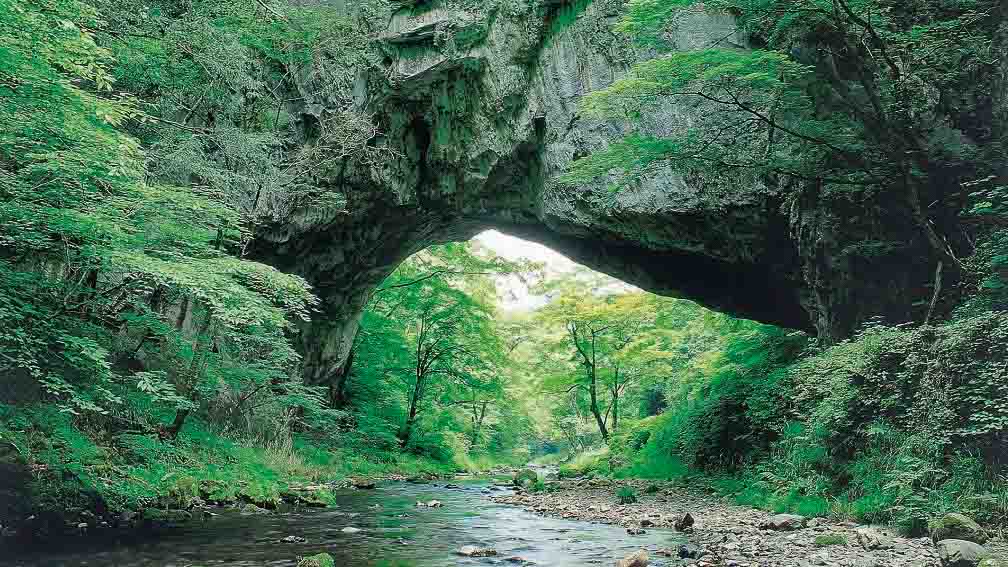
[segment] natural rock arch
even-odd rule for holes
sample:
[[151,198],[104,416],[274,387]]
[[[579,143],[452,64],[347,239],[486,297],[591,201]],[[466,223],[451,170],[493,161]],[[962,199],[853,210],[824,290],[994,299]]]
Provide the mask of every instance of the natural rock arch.
[[[347,197],[346,212],[321,208],[300,209],[262,231],[252,253],[278,267],[307,276],[323,299],[322,313],[303,334],[306,376],[319,384],[344,371],[361,312],[371,292],[402,260],[432,244],[468,238],[489,227],[548,245],[582,263],[657,293],[682,296],[723,312],[816,333],[833,340],[846,336],[860,323],[874,316],[901,322],[918,316],[912,301],[924,295],[933,262],[907,214],[901,222],[890,208],[884,224],[863,205],[808,188],[788,198],[783,190],[726,180],[714,187],[664,172],[633,191],[611,197],[600,187],[561,191],[551,182],[574,159],[617,139],[626,129],[622,124],[593,122],[577,116],[578,98],[611,83],[643,56],[611,29],[619,15],[623,0],[578,2],[583,11],[569,26],[542,16],[529,6],[562,2],[482,3],[441,0],[395,11],[382,38],[386,55],[381,77],[373,70],[358,72],[354,104],[371,110],[382,133],[375,146],[387,151],[387,158],[366,164],[348,162],[320,176]],[[676,40],[681,49],[728,41],[739,43],[731,16],[695,11],[683,17]],[[901,248],[873,261],[851,252],[864,242],[874,240],[903,243]],[[310,125],[314,107],[327,101],[307,99],[291,112]],[[689,120],[689,109],[669,107],[664,120]]]

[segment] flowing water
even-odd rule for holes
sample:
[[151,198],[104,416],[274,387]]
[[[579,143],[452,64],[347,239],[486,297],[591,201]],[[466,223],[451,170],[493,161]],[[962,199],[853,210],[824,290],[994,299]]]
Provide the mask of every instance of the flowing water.
[[[334,556],[337,566],[433,567],[451,565],[522,565],[512,557],[523,557],[527,565],[558,566],[609,565],[642,547],[653,551],[682,544],[682,538],[669,530],[649,529],[646,535],[630,536],[620,527],[541,517],[521,509],[492,503],[486,491],[492,484],[486,479],[457,482],[462,488],[389,482],[374,490],[342,492],[337,507],[266,515],[244,515],[229,511],[205,522],[191,524],[140,539],[101,542],[82,537],[44,550],[14,551],[14,556],[0,557],[0,567],[113,566],[190,567],[201,566],[295,566],[297,557],[327,552]],[[467,544],[497,549],[499,556],[473,559],[456,555],[454,551]],[[440,499],[442,508],[416,508],[415,502]],[[306,538],[306,543],[279,543],[282,538],[292,535]],[[655,557],[650,565],[673,565],[673,561]],[[347,526],[362,530],[355,533],[342,532]]]

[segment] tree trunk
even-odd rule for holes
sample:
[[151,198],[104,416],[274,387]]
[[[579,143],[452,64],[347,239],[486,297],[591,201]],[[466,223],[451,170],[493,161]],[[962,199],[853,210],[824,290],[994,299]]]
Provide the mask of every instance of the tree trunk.
[[601,435],[604,441],[608,442],[609,438],[609,433],[599,410],[597,395],[597,380],[595,350],[595,340],[593,334],[592,347],[592,359],[591,364],[588,369],[589,373],[589,377],[590,409],[595,418],[597,424]]
[[163,425],[159,428],[158,435],[161,440],[175,440],[184,424],[187,417],[191,410],[187,409],[177,410],[173,421],[170,425]]
[[479,411],[476,411],[476,405],[474,405],[473,427],[471,439],[471,447],[473,447],[477,444],[482,427],[483,422],[486,414],[486,410],[489,402],[485,400],[481,404]]
[[415,420],[419,410],[420,399],[422,391],[423,375],[418,370],[411,398],[407,419],[400,433],[400,442],[403,447],[406,447],[411,436]]
[[611,429],[613,433],[616,433],[618,426],[618,417],[619,407],[618,405],[619,395],[618,391],[614,390],[613,395],[613,399],[612,404],[613,408],[612,419],[612,427]]

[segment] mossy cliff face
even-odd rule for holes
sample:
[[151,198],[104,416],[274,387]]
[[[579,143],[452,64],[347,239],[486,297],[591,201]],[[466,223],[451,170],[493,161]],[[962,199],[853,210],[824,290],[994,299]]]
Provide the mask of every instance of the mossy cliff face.
[[[373,288],[406,257],[434,243],[465,239],[489,227],[544,243],[582,263],[658,293],[679,295],[732,314],[840,338],[871,316],[901,321],[917,316],[913,302],[926,295],[933,264],[908,215],[902,221],[889,210],[885,222],[862,203],[810,189],[786,199],[784,190],[732,179],[688,180],[669,172],[660,173],[632,191],[612,195],[603,187],[559,188],[554,181],[572,160],[604,146],[627,131],[624,124],[593,122],[577,115],[578,99],[624,75],[632,63],[646,56],[612,29],[620,17],[623,1],[520,0],[481,2],[436,0],[365,3],[377,7],[369,21],[380,38],[370,65],[353,71],[353,107],[373,122],[380,133],[371,143],[368,159],[347,158],[317,174],[324,184],[347,195],[346,212],[320,207],[301,208],[261,231],[255,254],[281,268],[306,275],[324,299],[324,312],[303,335],[307,375],[316,382],[341,371],[351,348],[361,310]],[[697,10],[686,15],[675,40],[680,49],[741,42],[730,16]],[[320,109],[335,103],[306,86],[292,114],[300,117],[308,144]],[[668,122],[690,120],[690,109],[670,107],[651,126],[658,134]],[[900,242],[899,246],[874,246],[872,242]]]

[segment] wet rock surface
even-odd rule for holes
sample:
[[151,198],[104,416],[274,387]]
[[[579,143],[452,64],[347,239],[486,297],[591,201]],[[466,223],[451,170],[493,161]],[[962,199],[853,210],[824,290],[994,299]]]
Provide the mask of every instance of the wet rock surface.
[[[650,483],[635,481],[628,482],[640,495],[637,503],[620,504],[615,495],[616,484],[596,480],[553,483],[552,492],[493,496],[492,501],[518,506],[537,514],[574,520],[620,525],[634,532],[645,526],[673,529],[688,514],[694,522],[683,532],[690,542],[675,549],[659,550],[657,555],[681,558],[683,565],[753,567],[944,567],[938,549],[929,538],[906,538],[886,528],[859,525],[854,522],[776,514],[728,503],[722,498],[691,488],[668,486],[649,494],[642,489]],[[976,551],[969,542],[946,546],[948,555],[956,558]],[[970,567],[978,563],[953,563]],[[987,554],[996,553],[996,546],[987,550]]]

